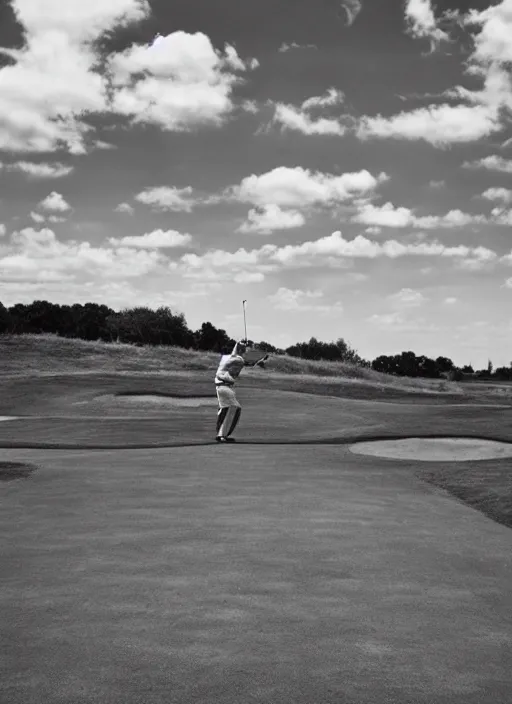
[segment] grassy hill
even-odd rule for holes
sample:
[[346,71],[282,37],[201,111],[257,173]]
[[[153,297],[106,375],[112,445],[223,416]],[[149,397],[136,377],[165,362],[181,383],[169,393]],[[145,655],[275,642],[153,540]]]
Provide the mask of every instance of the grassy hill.
[[[76,373],[93,371],[100,372],[174,373],[196,371],[215,372],[220,356],[216,353],[198,351],[166,346],[140,346],[63,338],[53,335],[44,334],[40,335],[0,335],[0,374]],[[356,381],[369,384],[438,392],[457,392],[457,385],[441,380],[418,379],[395,377],[349,363],[305,360],[284,355],[270,357],[266,370],[260,373],[272,376],[286,375],[329,378],[331,382],[336,379]]]
[[[177,376],[193,374],[202,380],[211,380],[219,362],[219,354],[165,346],[140,346],[63,338],[53,335],[0,335],[0,377],[54,374],[112,374]],[[488,400],[492,402],[509,401],[512,396],[512,386],[505,384],[488,384],[484,386],[470,382],[458,383],[432,379],[397,377],[347,363],[305,360],[284,355],[271,357],[265,370],[248,368],[243,373],[244,384],[259,384],[263,377],[270,388],[356,398],[379,398],[383,400],[418,397],[425,400],[429,398],[455,398],[463,402]]]

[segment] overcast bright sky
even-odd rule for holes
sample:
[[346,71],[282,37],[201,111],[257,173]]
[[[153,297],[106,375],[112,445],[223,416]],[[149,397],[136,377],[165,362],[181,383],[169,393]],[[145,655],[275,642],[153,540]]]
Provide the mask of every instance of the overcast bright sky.
[[239,338],[243,333],[241,300],[247,299],[249,337],[283,346],[314,336],[327,341],[343,336],[366,358],[408,350],[431,356],[448,355],[457,363],[508,365],[512,359],[512,81],[512,0],[439,3],[435,8],[428,0],[257,0],[6,0],[0,8],[0,298],[5,305],[41,299],[62,303],[94,301],[115,307],[167,305],[184,313],[192,329],[208,320]]

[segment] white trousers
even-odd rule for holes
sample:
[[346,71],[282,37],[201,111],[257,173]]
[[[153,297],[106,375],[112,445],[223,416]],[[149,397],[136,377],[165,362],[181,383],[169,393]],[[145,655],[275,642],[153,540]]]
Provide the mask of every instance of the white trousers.
[[241,406],[232,387],[221,385],[216,387],[218,402],[219,400],[219,409],[217,417],[217,436],[228,437],[232,434],[236,427],[240,418],[241,410]]

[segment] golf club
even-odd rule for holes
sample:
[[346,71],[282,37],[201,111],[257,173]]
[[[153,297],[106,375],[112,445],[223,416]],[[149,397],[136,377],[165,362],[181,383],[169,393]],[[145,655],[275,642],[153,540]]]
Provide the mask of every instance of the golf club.
[[243,300],[243,305],[244,319],[245,339],[246,345],[248,341],[247,333],[246,316],[246,308],[245,308],[247,301],[245,300]]

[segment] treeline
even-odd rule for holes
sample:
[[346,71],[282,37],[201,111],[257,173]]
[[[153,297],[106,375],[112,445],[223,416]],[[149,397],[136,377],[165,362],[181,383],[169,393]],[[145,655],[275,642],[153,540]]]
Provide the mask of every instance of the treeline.
[[382,355],[373,360],[371,365],[374,370],[381,372],[398,376],[434,378],[446,378],[451,380],[460,381],[467,378],[484,379],[512,380],[512,364],[508,367],[501,367],[494,369],[490,360],[486,369],[475,370],[470,364],[458,368],[451,359],[441,356],[435,359],[424,356],[417,356],[411,351],[407,351],[400,354],[390,356]]
[[[161,307],[155,310],[145,307],[136,307],[116,312],[107,306],[94,303],[61,305],[42,300],[27,304],[17,304],[7,308],[0,301],[0,334],[35,334],[50,333],[69,338],[141,345],[166,345],[221,353],[230,350],[236,342],[222,329],[216,328],[211,322],[205,322],[195,331],[190,329],[183,314],[173,312],[169,307]],[[381,355],[371,362],[363,359],[342,337],[333,342],[322,342],[313,337],[307,342],[301,342],[284,349],[278,348],[265,341],[256,342],[249,340],[250,345],[256,345],[265,352],[280,355],[286,354],[303,359],[345,362],[372,368],[377,371],[399,376],[460,379],[470,377],[512,380],[512,366],[493,369],[490,361],[486,369],[476,371],[470,366],[459,368],[447,357],[432,359],[407,352],[392,356]]]

